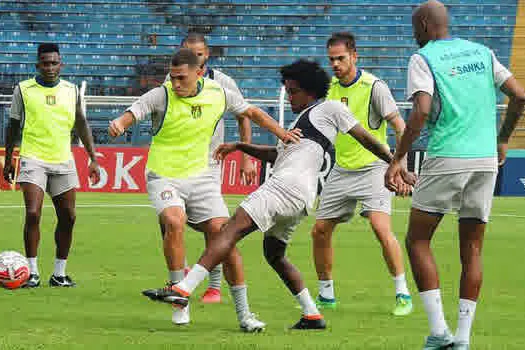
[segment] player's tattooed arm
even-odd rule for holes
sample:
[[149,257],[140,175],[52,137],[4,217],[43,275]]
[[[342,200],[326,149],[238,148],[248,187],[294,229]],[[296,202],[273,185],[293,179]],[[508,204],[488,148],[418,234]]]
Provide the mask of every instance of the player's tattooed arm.
[[388,163],[392,160],[392,155],[388,147],[380,142],[365,129],[361,125],[357,124],[352,128],[348,132],[348,133],[367,149],[381,159]]
[[238,150],[244,153],[252,156],[261,160],[271,162],[273,163],[277,157],[277,148],[274,146],[249,144],[241,142],[231,143],[222,144],[218,147],[214,153],[214,158],[218,160],[224,160],[227,154]]

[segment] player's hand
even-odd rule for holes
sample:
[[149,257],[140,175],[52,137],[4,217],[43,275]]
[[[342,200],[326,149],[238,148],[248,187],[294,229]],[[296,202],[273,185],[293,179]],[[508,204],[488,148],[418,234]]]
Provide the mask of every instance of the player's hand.
[[413,172],[409,172],[404,166],[400,173],[401,176],[404,182],[410,186],[414,187],[417,181],[417,175]]
[[254,183],[257,175],[257,171],[255,166],[249,157],[245,155],[243,155],[243,159],[241,165],[240,172],[241,178],[244,178],[246,185],[250,185]]
[[112,137],[117,137],[123,134],[125,130],[125,129],[122,124],[121,126],[120,119],[121,118],[118,118],[111,121],[108,129],[109,135]]
[[404,197],[409,195],[412,191],[412,186],[405,182],[400,172],[395,178],[397,190],[396,189],[396,194],[401,196]]
[[96,161],[92,161],[89,165],[89,177],[92,185],[97,184],[100,180],[100,169],[98,164]]
[[401,173],[403,169],[401,162],[394,160],[392,160],[385,174],[384,181],[385,181],[385,185],[389,190],[393,192],[397,192],[398,190],[398,183],[401,177]]
[[303,136],[301,130],[302,129],[294,129],[286,132],[282,139],[281,140],[284,144],[291,143],[298,143],[300,142],[300,138]]
[[4,163],[3,174],[4,180],[10,184],[12,184],[15,179],[15,169],[13,166],[11,161]]
[[498,166],[503,166],[506,160],[506,158],[508,147],[508,143],[498,143],[497,149],[498,153]]
[[237,150],[237,144],[235,143],[226,143],[219,145],[215,151],[213,156],[216,160],[220,161],[224,160],[224,159],[228,154]]

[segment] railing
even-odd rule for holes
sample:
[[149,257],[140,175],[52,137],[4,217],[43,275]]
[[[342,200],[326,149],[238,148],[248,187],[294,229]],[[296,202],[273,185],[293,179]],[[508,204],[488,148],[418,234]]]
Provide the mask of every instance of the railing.
[[[88,121],[90,121],[96,141],[101,144],[108,144],[117,143],[120,145],[128,143],[133,144],[142,144],[147,143],[147,137],[139,138],[140,130],[138,125],[135,126],[128,132],[127,137],[114,140],[107,137],[107,125],[106,120],[96,120],[90,119],[90,109],[98,107],[122,107],[119,113],[124,111],[125,107],[129,106],[139,98],[136,96],[95,96],[90,95],[83,96],[84,106],[87,110]],[[267,109],[270,115],[277,116],[281,125],[290,122],[291,115],[290,106],[285,97],[283,88],[278,99],[247,99],[248,103]],[[9,117],[7,112],[11,102],[12,95],[0,95],[0,145],[4,145],[5,129]],[[408,102],[398,102],[397,105],[401,112],[403,117],[407,117],[412,104]],[[414,144],[415,148],[420,149],[426,148],[427,133],[424,131],[419,139]],[[271,142],[275,139],[269,134],[267,138],[263,137],[264,142]],[[389,131],[389,142],[393,144],[394,138],[393,132]],[[506,109],[506,105],[497,105],[498,111],[502,111]],[[109,112],[107,121],[109,124],[110,117]],[[267,133],[261,129],[260,134]],[[525,128],[518,128],[517,130],[525,130]],[[81,88],[81,92],[86,90]],[[227,135],[227,139],[232,136]]]

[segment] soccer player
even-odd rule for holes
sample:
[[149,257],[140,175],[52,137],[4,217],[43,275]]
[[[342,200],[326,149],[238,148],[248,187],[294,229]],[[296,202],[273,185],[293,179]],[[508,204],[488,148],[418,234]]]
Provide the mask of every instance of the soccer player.
[[[498,152],[501,163],[505,158],[508,140],[525,106],[525,91],[507,69],[499,63],[492,51],[483,45],[449,36],[447,11],[444,5],[437,1],[429,1],[419,6],[415,11],[412,18],[415,39],[421,48],[409,61],[407,95],[413,106],[406,129],[394,158],[385,176],[386,183],[390,186],[397,173],[405,167],[401,162],[426,122],[429,130],[428,156],[423,163],[421,173],[414,190],[406,244],[414,277],[429,321],[430,332],[423,349],[443,349],[453,344],[453,349],[468,349],[470,334],[482,281],[482,261],[481,254],[485,229],[490,213],[498,166]],[[433,235],[444,214],[452,210],[457,210],[459,215],[460,258],[462,266],[459,307],[458,327],[454,338],[450,332],[444,317],[437,267],[430,246]],[[496,96],[498,88],[510,98],[505,120],[497,137]]]
[[[208,45],[203,34],[192,32],[187,35],[182,41],[181,46],[192,50],[194,54],[198,57],[200,70],[199,75],[216,81],[222,87],[230,90],[240,95],[242,95],[234,80],[229,76],[217,69],[213,69],[207,65],[210,53]],[[217,186],[221,189],[221,172],[220,163],[213,158],[213,153],[220,144],[224,142],[225,127],[223,118],[218,123],[214,132],[210,146],[210,156],[209,163],[210,171],[215,177]],[[218,264],[210,273],[208,287],[200,300],[204,303],[220,303],[221,297],[222,264]],[[257,173],[254,164],[247,155],[244,155],[240,168],[240,174],[247,184],[254,182]],[[242,114],[237,114],[236,117],[239,127],[240,138],[242,142],[251,143],[251,126],[249,118],[244,118]],[[166,82],[171,79],[169,73],[166,75]]]
[[23,192],[25,207],[24,244],[30,268],[30,277],[25,287],[32,288],[40,286],[40,275],[37,262],[37,255],[40,238],[39,226],[44,195],[45,191],[51,196],[57,217],[57,223],[55,231],[56,255],[54,271],[49,280],[50,287],[73,287],[76,283],[66,273],[66,264],[72,241],[72,234],[76,216],[75,212],[76,188],[78,184],[76,169],[71,150],[71,132],[74,127],[91,161],[89,165],[89,175],[92,182],[97,183],[100,179],[99,167],[96,161],[92,135],[82,108],[77,86],[60,78],[61,58],[58,45],[51,43],[38,45],[36,68],[38,72],[35,78],[20,82],[14,89],[9,122],[6,132],[6,153],[3,177],[11,184],[15,177],[15,171],[12,160],[15,143],[21,133],[20,162],[20,174],[17,180]]
[[[403,260],[403,252],[392,230],[390,218],[392,194],[384,185],[384,175],[388,164],[370,152],[351,136],[340,132],[335,141],[336,155],[336,163],[329,176],[322,191],[316,215],[316,222],[312,230],[314,258],[319,281],[319,294],[316,301],[320,308],[336,308],[336,303],[332,273],[333,256],[332,235],[338,223],[347,221],[353,216],[358,201],[362,206],[360,214],[368,219],[375,234],[381,245],[384,259],[395,284],[395,305],[393,315],[408,315],[412,309],[412,300],[406,282]],[[340,101],[346,105],[364,128],[387,146],[387,122],[396,132],[396,141],[399,141],[405,127],[404,121],[400,115],[393,97],[386,83],[356,66],[357,54],[354,35],[347,32],[333,33],[327,42],[328,56],[335,75],[332,79],[327,99]]]
[[312,207],[316,197],[318,176],[322,166],[326,152],[333,153],[333,143],[338,132],[349,133],[380,158],[389,163],[392,156],[387,148],[361,127],[344,105],[336,101],[324,101],[329,85],[329,76],[317,63],[300,60],[292,64],[281,68],[282,82],[285,86],[293,112],[299,114],[291,126],[291,132],[301,136],[301,141],[296,144],[287,144],[279,143],[277,147],[238,143],[221,145],[216,152],[216,157],[222,160],[227,153],[240,150],[262,160],[274,162],[272,177],[243,201],[233,217],[224,225],[216,240],[210,241],[198,262],[181,282],[166,289],[146,290],[144,294],[152,299],[184,306],[188,304],[188,297],[218,263],[228,256],[239,240],[257,229],[265,233],[263,244],[264,256],[269,264],[276,272],[301,306],[302,318],[291,328],[298,329],[324,329],[326,324],[302,279],[299,271],[285,256],[287,245],[296,226]]
[[[121,135],[127,128],[151,114],[154,128],[152,143],[149,150],[147,166],[147,188],[149,197],[155,208],[160,221],[163,235],[164,253],[169,271],[169,286],[178,282],[184,277],[184,227],[186,223],[204,234],[207,245],[219,239],[221,226],[226,223],[229,216],[228,210],[221,195],[215,174],[209,167],[209,150],[215,127],[226,111],[248,118],[270,131],[285,142],[299,142],[298,137],[280,127],[277,122],[263,111],[246,103],[242,96],[222,87],[211,79],[203,78],[198,75],[199,67],[198,58],[190,49],[182,48],[172,57],[170,71],[170,81],[146,93],[121,116],[110,123],[109,132],[111,136]],[[223,256],[225,277],[230,285],[241,329],[248,332],[254,332],[263,330],[266,324],[256,319],[249,309],[240,253],[234,249]],[[172,320],[176,324],[187,324],[190,320],[188,307],[181,308],[175,307]]]

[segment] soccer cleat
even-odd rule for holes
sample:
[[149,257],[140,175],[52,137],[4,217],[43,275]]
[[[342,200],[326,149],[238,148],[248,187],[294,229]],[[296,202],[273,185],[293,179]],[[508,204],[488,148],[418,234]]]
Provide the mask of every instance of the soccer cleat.
[[255,314],[251,313],[247,313],[240,322],[240,328],[243,332],[250,333],[258,333],[264,331],[266,324],[263,322],[257,319]]
[[49,281],[49,285],[52,287],[75,287],[76,283],[68,276],[58,276],[52,275]]
[[413,308],[412,297],[409,295],[401,294],[397,294],[396,297],[396,304],[392,314],[396,316],[403,316],[407,315],[411,313]]
[[185,306],[187,307],[173,306],[172,322],[177,325],[184,325],[189,323],[190,321],[189,305]]
[[167,303],[173,304],[184,307],[188,305],[189,301],[189,298],[183,295],[178,289],[173,282],[168,282],[164,288],[156,289],[150,289],[142,291],[142,294],[155,301],[159,301]]
[[316,304],[319,309],[336,309],[337,303],[335,297],[334,299],[330,299],[322,297],[321,295],[318,295],[316,299]]
[[23,285],[23,288],[35,288],[39,286],[40,286],[40,276],[37,274],[30,274],[28,281]]
[[426,338],[426,342],[424,346],[423,350],[435,350],[448,349],[452,349],[454,339],[452,335],[451,335],[449,331],[444,331],[446,332],[442,335],[436,336],[429,336]]
[[452,347],[450,348],[453,350],[469,350],[470,348],[468,343],[454,343]]
[[201,298],[200,301],[203,303],[210,304],[221,303],[221,291],[218,289],[209,287],[205,292]]
[[325,329],[326,327],[326,323],[322,316],[320,315],[316,315],[319,317],[309,318],[303,316],[296,324],[291,327],[291,329],[303,330],[314,329]]

